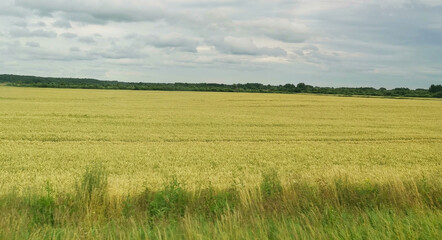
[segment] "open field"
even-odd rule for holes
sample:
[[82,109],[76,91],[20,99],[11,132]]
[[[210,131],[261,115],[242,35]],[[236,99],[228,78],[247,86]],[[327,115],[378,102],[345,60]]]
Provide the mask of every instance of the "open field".
[[110,174],[110,185],[113,191],[125,193],[146,184],[155,188],[174,176],[191,188],[210,183],[216,187],[230,186],[233,179],[241,180],[245,186],[257,185],[262,171],[271,168],[276,169],[284,181],[289,181],[294,175],[315,178],[339,174],[348,174],[356,178],[387,179],[437,173],[442,172],[442,100],[355,98],[303,95],[179,92],[155,92],[20,88],[0,87],[0,186],[4,189],[16,187],[42,186],[48,179],[59,191],[93,162],[104,163]]
[[[208,238],[216,236],[223,238],[254,238],[264,235],[269,238],[367,238],[372,235],[381,238],[412,238],[434,239],[442,233],[442,178],[442,101],[437,99],[395,99],[275,94],[135,91],[19,88],[0,86],[0,201],[0,230],[0,237],[34,238],[95,238],[110,238],[116,234],[124,238],[162,237],[179,238]],[[93,205],[79,211],[84,218],[66,217],[66,221],[38,219],[37,228],[29,227],[27,216],[20,218],[21,210],[32,213],[33,205],[23,197],[32,192],[32,196],[48,196],[49,208],[60,219],[62,201],[79,204],[67,196],[76,190],[86,175],[83,171],[92,165],[105,167],[106,178],[105,191]],[[171,222],[162,219],[160,225],[144,233],[143,213],[158,216],[151,204],[146,207],[139,201],[140,197],[154,203],[161,192],[167,196],[172,179],[179,181],[178,196],[183,196],[183,213],[166,213],[179,218]],[[200,210],[194,210],[201,199],[197,193],[202,189],[211,189],[218,194],[214,198],[230,204],[234,210],[217,213],[208,220],[195,217]],[[90,209],[101,209],[96,206],[108,206],[101,216],[113,221],[93,218]],[[128,203],[136,213],[123,220],[123,210]],[[89,219],[86,223],[75,223],[74,219]],[[277,177],[265,180],[269,171]],[[292,203],[305,198],[304,204]],[[153,192],[144,196],[146,188]],[[38,213],[46,214],[45,206]],[[128,194],[134,197],[123,201]]]

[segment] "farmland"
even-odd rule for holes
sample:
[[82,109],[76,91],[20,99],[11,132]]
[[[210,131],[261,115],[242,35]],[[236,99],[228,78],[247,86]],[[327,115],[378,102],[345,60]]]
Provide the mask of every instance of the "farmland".
[[[437,99],[396,99],[328,96],[322,95],[292,94],[221,93],[20,88],[0,86],[0,196],[0,207],[12,212],[0,216],[0,228],[7,229],[3,236],[22,238],[31,237],[55,236],[50,224],[42,220],[44,227],[37,221],[36,227],[26,228],[27,219],[13,218],[21,209],[28,212],[26,203],[19,205],[23,195],[45,196],[49,186],[56,202],[70,194],[88,173],[84,169],[102,168],[107,179],[105,195],[111,210],[116,216],[123,207],[116,207],[127,195],[139,197],[146,189],[154,192],[178,189],[193,196],[186,198],[186,207],[172,226],[163,218],[164,227],[152,231],[150,237],[193,238],[192,236],[254,238],[253,232],[265,234],[271,233],[266,216],[271,218],[280,239],[291,235],[291,231],[298,228],[299,238],[353,238],[352,232],[366,232],[358,237],[379,234],[380,239],[395,236],[405,238],[435,238],[441,231],[442,113],[442,101]],[[222,193],[234,188],[240,200],[224,199],[236,203],[239,209],[215,214],[211,221],[192,216],[192,203],[201,200],[196,192],[206,188]],[[379,195],[375,198],[355,197],[360,203],[345,195],[338,203],[322,199],[321,195],[305,196],[306,201],[314,201],[309,207],[302,217],[289,207],[292,199],[302,199],[293,185],[309,186],[312,192],[326,192],[332,188],[333,195],[339,195],[342,180],[348,192],[367,186]],[[122,227],[116,230],[104,220],[88,221],[98,229],[95,237],[106,237],[109,232],[116,231],[128,238],[141,236],[134,233],[144,224],[136,213],[128,221],[115,217]],[[58,224],[58,235],[69,238],[93,238],[86,225],[67,221]],[[325,224],[322,218],[308,218],[324,214],[319,205],[330,206],[333,211],[338,209],[336,221]],[[361,225],[371,223],[363,231],[350,224],[354,220]],[[232,230],[227,224],[244,224],[244,230]],[[142,207],[136,199],[130,204],[138,213]],[[342,232],[329,233],[334,224],[342,226]],[[268,202],[280,203],[284,211],[276,207],[265,207]],[[314,230],[302,232],[302,227],[307,221]],[[10,207],[8,199],[16,199],[16,207]],[[7,223],[17,221],[14,231]],[[99,171],[92,170],[92,176],[101,176]],[[366,209],[364,204],[371,203],[376,207]],[[271,187],[267,192],[272,198],[266,198],[266,185]],[[385,194],[395,197],[381,200]],[[398,211],[393,214],[387,210],[392,208]],[[260,208],[269,215],[260,215]],[[274,187],[279,198],[274,199]]]

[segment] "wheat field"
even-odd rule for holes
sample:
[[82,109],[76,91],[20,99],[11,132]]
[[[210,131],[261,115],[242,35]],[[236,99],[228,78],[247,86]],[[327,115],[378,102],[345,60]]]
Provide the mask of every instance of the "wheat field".
[[345,97],[321,95],[136,91],[21,88],[0,86],[0,239],[440,239],[442,231],[442,101],[435,99],[406,99]]
[[397,99],[275,94],[179,92],[16,88],[0,87],[0,185],[3,190],[43,186],[46,181],[53,183],[58,191],[70,186],[72,179],[91,163],[101,163],[108,167],[110,187],[114,193],[124,193],[130,190],[136,191],[146,185],[154,188],[161,186],[173,176],[185,183],[187,188],[206,186],[225,187],[231,185],[232,181],[245,186],[256,186],[263,171],[270,168],[277,170],[284,183],[300,177],[315,179],[338,175],[347,175],[359,179],[377,179],[406,178],[421,175],[434,175],[442,172],[442,101],[434,99]]

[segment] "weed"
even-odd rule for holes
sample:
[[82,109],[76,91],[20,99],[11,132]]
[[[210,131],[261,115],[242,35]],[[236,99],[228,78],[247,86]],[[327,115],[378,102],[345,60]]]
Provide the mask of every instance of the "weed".
[[40,225],[55,225],[55,220],[54,215],[56,204],[55,199],[53,195],[53,190],[49,182],[47,182],[45,187],[46,195],[41,196],[37,194],[32,194],[26,198],[26,202],[29,208],[29,213],[31,214],[33,222]]
[[153,198],[150,202],[148,207],[150,215],[154,217],[181,217],[185,214],[186,205],[188,201],[188,193],[184,190],[179,182],[174,178],[163,190],[156,192],[153,196]]
[[278,176],[276,170],[270,170],[268,171],[263,173],[262,176],[263,176],[262,181],[260,187],[261,187],[261,191],[264,197],[267,198],[274,198],[280,196],[282,193],[283,189],[281,181]]

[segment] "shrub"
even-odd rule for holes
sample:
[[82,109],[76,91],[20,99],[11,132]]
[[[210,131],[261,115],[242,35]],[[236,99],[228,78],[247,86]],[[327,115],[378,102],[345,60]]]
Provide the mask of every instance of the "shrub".
[[182,187],[180,183],[174,178],[163,190],[158,192],[153,195],[153,199],[149,202],[148,209],[150,215],[156,217],[167,217],[165,216],[173,217],[177,217],[184,216],[185,211],[188,200],[188,195],[186,191]]
[[262,194],[266,198],[270,197],[271,198],[276,197],[281,195],[283,189],[282,186],[281,182],[276,171],[275,170],[271,170],[263,173],[263,178],[260,186]]

